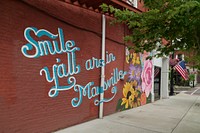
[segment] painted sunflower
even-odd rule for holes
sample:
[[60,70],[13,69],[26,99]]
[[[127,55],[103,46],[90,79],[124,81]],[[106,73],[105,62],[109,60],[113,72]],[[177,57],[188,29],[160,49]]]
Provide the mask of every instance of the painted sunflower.
[[126,108],[131,107],[132,109],[133,105],[134,104],[132,104],[134,100],[135,92],[133,88],[132,89],[132,84],[128,82],[126,82],[125,86],[124,84],[123,92],[124,98],[122,98],[122,102],[121,105],[124,105],[125,103],[125,108],[128,109]]
[[140,63],[140,57],[136,55],[138,54],[134,53],[133,52],[132,64],[135,65],[139,65]]
[[133,55],[134,54],[129,54],[127,55],[126,56],[126,63],[128,64],[132,61]]
[[136,87],[138,84],[136,80],[135,80],[130,83],[133,88],[137,88]]
[[140,91],[136,90],[135,91],[135,97],[133,103],[133,107],[136,107],[141,106],[141,102]]

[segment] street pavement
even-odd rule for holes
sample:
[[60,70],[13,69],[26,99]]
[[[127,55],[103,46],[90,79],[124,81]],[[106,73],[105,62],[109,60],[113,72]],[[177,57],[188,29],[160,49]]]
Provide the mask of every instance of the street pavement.
[[169,99],[162,99],[146,105],[128,110],[120,112],[107,116],[102,119],[97,119],[77,125],[55,132],[56,133],[200,133],[200,86],[196,87],[189,93],[182,92],[174,96],[170,96]]
[[195,95],[200,95],[200,87],[194,87],[196,88],[191,88],[191,90],[189,91],[185,91],[186,94]]

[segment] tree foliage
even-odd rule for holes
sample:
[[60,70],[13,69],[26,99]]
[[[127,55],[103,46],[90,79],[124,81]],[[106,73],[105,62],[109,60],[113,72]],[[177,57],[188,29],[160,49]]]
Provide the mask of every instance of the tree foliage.
[[[145,6],[150,10],[142,13],[135,13],[126,9],[125,10],[121,10],[105,4],[100,5],[104,12],[111,12],[115,18],[114,22],[119,23],[123,23],[127,25],[131,32],[131,34],[125,37],[125,41],[129,41],[135,44],[129,47],[133,48],[136,52],[143,52],[144,50],[149,51],[156,50],[157,52],[156,56],[168,55],[175,50],[188,50],[192,49],[197,51],[197,57],[200,56],[200,0],[144,0]],[[167,42],[166,44],[162,43],[164,38]]]

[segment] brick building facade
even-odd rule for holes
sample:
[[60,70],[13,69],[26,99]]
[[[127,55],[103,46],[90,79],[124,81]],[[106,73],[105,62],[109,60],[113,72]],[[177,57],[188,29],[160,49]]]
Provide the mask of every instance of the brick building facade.
[[[110,25],[110,22],[113,18],[109,16],[104,16],[106,21],[105,35],[105,60],[102,60],[102,15],[99,11],[98,7],[94,5],[90,7],[86,3],[81,4],[76,1],[45,0],[26,0],[22,1],[16,0],[0,1],[1,20],[0,23],[1,26],[0,31],[1,38],[0,43],[0,74],[1,78],[0,83],[0,132],[49,132],[57,130],[97,118],[99,117],[99,105],[103,103],[103,116],[142,105],[151,101],[152,83],[153,66],[152,62],[144,59],[148,54],[137,54],[132,51],[127,50],[123,38],[128,32],[127,28],[123,25]],[[112,1],[116,6],[125,8],[116,1]],[[142,12],[143,8],[140,9],[132,8],[135,12]],[[106,75],[102,75],[101,70],[104,66]],[[105,77],[103,83],[103,88],[101,85],[101,77]],[[103,98],[99,98],[101,94],[104,94]],[[130,4],[125,6],[130,8]]]

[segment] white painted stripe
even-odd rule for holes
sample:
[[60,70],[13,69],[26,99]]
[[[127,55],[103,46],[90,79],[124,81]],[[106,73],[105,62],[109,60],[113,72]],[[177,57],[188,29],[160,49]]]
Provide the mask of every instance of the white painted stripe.
[[197,89],[193,92],[190,94],[192,95],[197,92],[200,88]]

